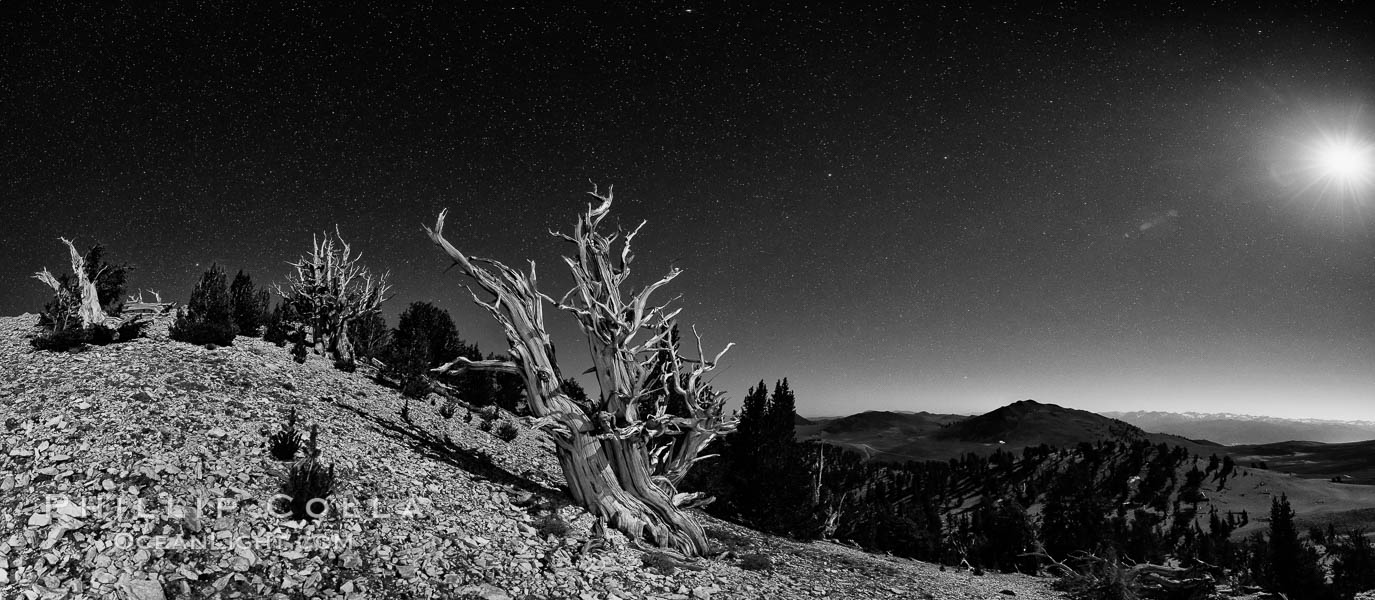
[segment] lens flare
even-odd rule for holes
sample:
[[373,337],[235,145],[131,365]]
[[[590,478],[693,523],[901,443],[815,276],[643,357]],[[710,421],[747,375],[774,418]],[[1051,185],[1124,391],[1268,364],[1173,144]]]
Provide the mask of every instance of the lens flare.
[[1314,153],[1312,158],[1314,171],[1325,180],[1325,184],[1345,190],[1360,191],[1371,183],[1372,173],[1372,153],[1370,145],[1353,139],[1326,139],[1314,147]]

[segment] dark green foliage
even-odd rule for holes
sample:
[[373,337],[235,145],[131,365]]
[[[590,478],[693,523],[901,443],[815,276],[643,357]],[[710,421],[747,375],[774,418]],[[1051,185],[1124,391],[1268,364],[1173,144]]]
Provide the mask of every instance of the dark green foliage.
[[53,331],[36,337],[30,340],[31,345],[38,350],[57,352],[74,351],[81,351],[86,345],[91,343],[92,336],[90,330],[81,328],[68,328]]
[[260,335],[263,327],[269,317],[270,292],[266,289],[260,289],[255,286],[250,275],[241,270],[236,275],[229,289],[231,301],[233,308],[233,318],[239,335],[256,337]]
[[1101,533],[1104,528],[1105,500],[1095,493],[1095,470],[1090,460],[1084,460],[1069,467],[1062,475],[1047,495],[1042,516],[1041,537],[1045,550],[1053,557],[1062,558],[1077,550],[1097,552],[1100,544],[1105,541]]
[[511,442],[515,440],[520,435],[520,429],[512,422],[503,420],[496,428],[495,435],[504,441]]
[[590,406],[590,400],[583,386],[575,378],[566,378],[561,381],[561,389],[572,401],[580,406]]
[[294,361],[300,364],[304,364],[308,357],[308,350],[306,344],[302,338],[305,336],[301,336],[293,342],[291,353]]
[[456,414],[456,406],[453,402],[447,401],[439,408],[439,414],[446,419],[450,419]]
[[757,571],[771,570],[773,567],[773,562],[768,556],[763,554],[754,553],[740,556],[739,561],[739,567],[746,570]]
[[316,460],[304,460],[291,466],[280,490],[288,498],[282,500],[293,519],[312,519],[323,516],[328,505],[327,499],[332,493],[336,483],[334,466],[330,465],[327,469]]
[[31,345],[38,350],[61,352],[66,351],[80,351],[87,345],[101,346],[119,342],[126,342],[142,336],[149,321],[135,319],[124,323],[116,329],[97,324],[86,328],[69,328],[40,335],[30,340]]
[[973,543],[970,548],[971,563],[1005,572],[1019,572],[1034,574],[1036,570],[1036,560],[1022,555],[1034,551],[1036,544],[1035,529],[1024,507],[1014,500],[1004,497],[985,504],[975,511],[971,524]]
[[[526,409],[524,401],[525,385],[522,376],[506,373],[493,373],[489,374],[472,374],[476,378],[468,385],[459,384],[462,389],[470,389],[481,388],[484,392],[472,391],[473,403],[478,405],[487,404],[500,408],[513,414],[522,415]],[[491,354],[487,359],[504,360],[511,360],[509,356]],[[471,352],[476,353],[477,349],[473,347]]]
[[[744,410],[736,432],[727,437],[722,450],[723,474],[717,481],[699,489],[718,496],[714,511],[742,519],[762,530],[804,539],[814,538],[820,533],[818,520],[812,504],[811,471],[804,448],[794,441],[795,400],[786,380],[777,382],[771,397],[764,382],[751,389],[744,401]],[[704,473],[693,480],[700,486],[710,474]]]
[[413,302],[400,315],[397,328],[392,334],[391,350],[388,365],[388,375],[399,380],[428,375],[430,369],[449,362],[467,351],[458,336],[457,330],[448,312],[427,302]]
[[233,308],[226,284],[226,274],[217,265],[213,266],[203,274],[193,290],[185,311],[181,313],[168,332],[172,339],[197,345],[202,345],[212,343],[223,346],[232,345],[237,329],[234,321]]
[[1332,585],[1338,597],[1344,600],[1352,598],[1356,593],[1375,588],[1375,550],[1365,532],[1360,530],[1352,530],[1340,539],[1334,541],[1333,553],[1335,558],[1332,564]]
[[318,434],[318,425],[312,424],[309,437],[303,448],[305,458],[311,460],[317,460],[320,456],[321,452],[318,446],[317,438]]
[[1270,531],[1268,552],[1269,556],[1268,585],[1271,590],[1282,593],[1292,600],[1301,600],[1309,598],[1320,598],[1325,586],[1325,576],[1319,563],[1317,551],[1300,540],[1294,522],[1294,513],[1285,494],[1272,499]]
[[477,427],[479,430],[490,433],[494,430],[494,421],[487,419],[481,419]]
[[[97,293],[97,300],[101,308],[107,315],[116,316],[121,312],[124,304],[124,293],[129,273],[135,269],[130,264],[115,264],[104,261],[104,245],[96,244],[89,249],[83,258],[85,275],[95,286]],[[46,304],[41,315],[40,324],[59,330],[67,328],[62,324],[69,321],[67,317],[75,318],[76,305],[60,302],[59,295]],[[80,292],[76,278],[73,274],[67,273],[57,277],[58,282],[66,292],[68,298],[80,299]]]
[[300,434],[296,427],[296,412],[293,407],[288,417],[286,424],[269,438],[269,449],[272,456],[278,460],[293,460],[301,445],[302,439]]
[[385,319],[379,311],[373,311],[350,321],[348,325],[348,335],[358,358],[376,358],[384,361],[391,341],[391,333],[387,327]]
[[124,294],[129,272],[133,271],[133,267],[128,264],[112,264],[103,260],[104,246],[99,243],[90,248],[84,258],[87,278],[91,280],[96,288],[98,301],[103,311],[111,315],[117,315],[122,311]]
[[268,315],[264,329],[263,339],[282,347],[293,340],[293,336],[297,331],[297,324],[301,319],[291,304],[284,302],[279,302]]

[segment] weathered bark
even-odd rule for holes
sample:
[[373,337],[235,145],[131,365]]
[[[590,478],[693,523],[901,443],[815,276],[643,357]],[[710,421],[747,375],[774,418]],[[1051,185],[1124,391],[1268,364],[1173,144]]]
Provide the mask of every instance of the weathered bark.
[[289,275],[287,289],[276,284],[275,290],[304,318],[315,354],[327,356],[337,363],[353,364],[354,352],[347,333],[349,321],[378,310],[390,288],[387,272],[376,278],[359,262],[363,256],[351,257],[351,247],[335,229],[340,242],[337,247],[327,234],[322,240],[313,236],[313,251],[291,265],[296,269],[295,275]]
[[58,296],[58,311],[64,314],[52,315],[55,330],[59,331],[69,327],[68,318],[73,312],[77,316],[80,326],[84,328],[96,324],[104,325],[110,321],[119,322],[105,314],[100,305],[95,285],[86,274],[84,258],[71,241],[65,238],[58,238],[69,248],[71,264],[78,291],[74,298],[46,268],[33,276],[52,288]]
[[[572,236],[560,236],[577,244],[577,258],[566,258],[576,284],[558,305],[576,315],[588,341],[601,393],[592,406],[579,406],[559,389],[561,379],[543,319],[543,302],[550,299],[537,291],[533,262],[528,276],[494,260],[467,257],[443,237],[446,210],[426,234],[468,275],[495,298],[488,302],[472,294],[501,324],[509,341],[513,362],[458,360],[435,370],[441,372],[481,369],[519,371],[527,387],[526,400],[536,424],[551,434],[574,500],[629,536],[694,557],[709,552],[705,533],[682,508],[696,495],[676,493],[675,486],[707,441],[733,427],[733,422],[721,416],[723,400],[701,383],[701,375],[715,364],[705,363],[687,370],[678,356],[661,370],[652,369],[653,357],[667,345],[665,324],[677,314],[648,304],[649,295],[679,274],[676,269],[657,282],[625,298],[619,287],[628,275],[630,232],[616,264],[609,258],[616,236],[603,237],[595,229],[609,209],[612,196],[593,193],[600,205],[587,207]],[[637,401],[671,385],[690,395],[695,418],[666,419],[662,400],[657,401],[655,415],[636,415]],[[685,442],[651,458],[645,440],[656,435],[673,435]],[[660,331],[635,344],[634,339],[642,330]]]

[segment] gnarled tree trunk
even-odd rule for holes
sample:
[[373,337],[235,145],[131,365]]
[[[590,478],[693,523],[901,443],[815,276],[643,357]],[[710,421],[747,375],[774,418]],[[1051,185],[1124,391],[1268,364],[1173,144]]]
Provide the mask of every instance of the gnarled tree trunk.
[[58,309],[63,315],[53,315],[54,331],[60,331],[68,327],[67,319],[70,312],[75,312],[82,328],[98,325],[104,325],[111,321],[117,324],[118,320],[106,315],[100,305],[97,290],[93,281],[87,276],[84,258],[71,241],[65,238],[59,238],[69,249],[72,268],[78,292],[74,298],[46,268],[33,276],[53,288],[59,299]]
[[323,239],[313,238],[313,251],[292,264],[297,273],[288,276],[287,288],[274,286],[278,294],[300,314],[310,329],[310,341],[316,354],[326,356],[338,364],[353,365],[355,352],[347,334],[349,321],[378,310],[390,288],[386,272],[376,278],[359,262],[362,256],[351,256],[351,247],[336,230],[339,247],[326,235]]
[[[639,229],[625,237],[618,262],[610,254],[617,235],[603,236],[595,231],[612,203],[610,190],[605,196],[592,192],[600,202],[583,213],[573,235],[560,235],[577,246],[576,258],[564,258],[574,275],[575,284],[558,306],[575,314],[587,337],[601,394],[591,406],[578,405],[559,389],[561,379],[543,319],[543,303],[550,298],[538,293],[533,262],[528,276],[494,260],[468,257],[443,238],[446,210],[427,235],[494,299],[473,298],[504,326],[513,362],[457,360],[434,370],[445,373],[470,369],[495,369],[521,373],[527,388],[526,400],[537,424],[552,436],[573,500],[631,537],[692,557],[708,553],[708,543],[702,528],[683,510],[697,495],[676,493],[675,486],[705,444],[734,426],[733,420],[721,417],[725,401],[703,383],[701,377],[715,362],[696,361],[690,368],[668,341],[668,325],[676,314],[647,303],[651,293],[677,276],[678,270],[638,292],[624,297],[619,287],[629,274],[629,241]],[[671,388],[685,395],[692,417],[667,416],[663,391]],[[656,455],[649,454],[647,440],[654,436],[671,436],[675,442]],[[636,414],[637,401],[651,397],[654,407],[649,415]],[[654,357],[672,348],[672,360],[656,363]],[[637,343],[634,339],[645,331],[650,333]]]

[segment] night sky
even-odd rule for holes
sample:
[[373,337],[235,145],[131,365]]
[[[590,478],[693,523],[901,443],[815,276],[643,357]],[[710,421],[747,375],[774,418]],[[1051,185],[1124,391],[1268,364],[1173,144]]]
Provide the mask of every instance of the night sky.
[[[373,269],[391,269],[396,294],[386,307],[390,322],[410,301],[432,300],[452,313],[464,338],[497,352],[505,341],[420,229],[449,207],[448,238],[468,253],[540,266],[542,290],[559,297],[570,281],[559,258],[568,246],[546,232],[570,228],[593,182],[616,185],[618,219],[627,227],[649,220],[638,241],[637,281],[645,284],[675,265],[686,271],[660,297],[682,296],[684,323],[697,323],[710,351],[734,340],[715,382],[738,401],[752,382],[789,377],[803,415],[836,415],[874,409],[977,413],[1026,397],[1091,410],[1168,410],[1375,419],[1375,190],[1326,179],[1310,159],[1323,138],[1375,140],[1375,24],[1353,3],[1301,6],[1123,9],[1069,4],[1038,11],[960,6],[853,10],[827,3],[744,10],[725,3],[654,3],[652,7],[394,8],[390,2],[295,9],[245,9],[236,2],[203,2],[175,8],[0,5],[0,315],[38,311],[48,294],[31,273],[69,268],[60,235],[108,245],[110,257],[137,265],[131,284],[182,302],[211,261],[280,282],[315,233],[338,228]],[[571,316],[545,312],[567,374],[589,364]]]

